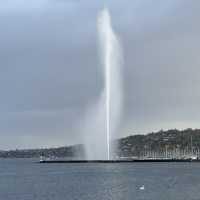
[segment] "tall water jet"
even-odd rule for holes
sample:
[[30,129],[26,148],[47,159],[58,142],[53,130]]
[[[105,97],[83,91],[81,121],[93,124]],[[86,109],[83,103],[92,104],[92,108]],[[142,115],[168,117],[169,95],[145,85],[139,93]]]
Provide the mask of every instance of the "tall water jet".
[[98,23],[98,27],[100,39],[101,52],[102,58],[105,74],[105,78],[106,104],[106,127],[107,149],[107,158],[109,161],[111,154],[112,150],[110,147],[110,140],[115,132],[119,124],[121,109],[121,86],[120,69],[122,58],[122,54],[120,45],[117,37],[112,28],[111,19],[110,14],[107,8],[104,8],[101,12],[99,16]]
[[100,13],[97,21],[99,41],[101,61],[103,68],[104,84],[104,88],[100,97],[97,103],[90,109],[85,118],[86,120],[84,133],[86,134],[85,140],[86,150],[87,159],[106,159],[108,160],[112,158],[113,146],[111,145],[111,141],[113,138],[114,133],[116,133],[119,124],[122,105],[122,96],[121,83],[120,68],[122,61],[122,54],[120,44],[118,39],[112,28],[111,19],[108,9],[104,8]]

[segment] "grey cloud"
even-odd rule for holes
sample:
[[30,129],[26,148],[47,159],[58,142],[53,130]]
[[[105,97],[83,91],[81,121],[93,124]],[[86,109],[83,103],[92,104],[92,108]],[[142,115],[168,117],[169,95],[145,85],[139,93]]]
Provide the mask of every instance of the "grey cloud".
[[[102,1],[76,0],[78,1],[38,0],[29,2],[22,0],[0,2],[0,25],[1,29],[0,44],[0,148],[31,147],[60,145],[76,143],[80,142],[80,133],[77,129],[77,125],[84,115],[85,110],[97,99],[103,86],[103,79],[98,56],[96,29],[96,18],[103,5]],[[111,11],[114,28],[121,39],[124,51],[124,63],[122,76],[124,80],[124,111],[118,136],[122,136],[136,132],[143,132],[165,128],[180,128],[189,127],[198,128],[200,93],[199,65],[200,61],[198,55],[200,42],[198,20],[200,16],[199,11],[200,5],[199,1],[175,0],[164,1],[156,0],[142,0],[132,1],[128,0],[122,1],[118,0],[107,2]]]

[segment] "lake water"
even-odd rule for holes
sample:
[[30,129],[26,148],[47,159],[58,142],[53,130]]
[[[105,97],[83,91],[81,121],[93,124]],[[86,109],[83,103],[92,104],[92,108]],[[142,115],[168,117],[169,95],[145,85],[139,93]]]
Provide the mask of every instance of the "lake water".
[[11,160],[7,159],[0,160],[0,200],[171,200],[200,200],[200,163],[130,163],[98,164],[85,163],[81,164],[39,164],[34,162],[34,160],[24,159]]

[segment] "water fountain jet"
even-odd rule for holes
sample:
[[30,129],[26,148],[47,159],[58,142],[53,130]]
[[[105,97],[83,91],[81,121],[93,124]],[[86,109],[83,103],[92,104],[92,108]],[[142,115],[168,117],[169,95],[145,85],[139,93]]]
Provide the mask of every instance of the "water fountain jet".
[[106,7],[100,13],[97,20],[98,36],[99,40],[100,58],[103,73],[104,81],[104,87],[100,96],[96,104],[91,106],[88,112],[85,117],[85,127],[83,132],[84,136],[84,141],[86,152],[86,159],[91,160],[108,160],[113,159],[113,146],[111,143],[113,136],[116,132],[119,124],[122,105],[121,75],[120,69],[122,61],[122,53],[119,41],[117,37],[112,28],[111,19],[109,11]]

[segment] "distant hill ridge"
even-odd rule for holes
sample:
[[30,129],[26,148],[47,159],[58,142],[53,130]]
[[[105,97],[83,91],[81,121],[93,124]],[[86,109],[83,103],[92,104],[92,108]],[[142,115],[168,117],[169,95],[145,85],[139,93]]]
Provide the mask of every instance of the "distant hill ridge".
[[160,153],[173,152],[178,153],[187,154],[191,153],[191,151],[199,154],[200,144],[200,129],[195,129],[187,128],[189,129],[181,130],[173,129],[165,131],[161,130],[157,132],[150,133],[146,135],[134,135],[123,138],[119,140],[119,142],[117,154],[120,156],[143,156],[141,155],[149,152],[150,153]]
[[[144,135],[133,135],[123,138],[117,140],[118,146],[118,150],[114,153],[119,157],[126,157],[141,156],[149,154],[149,155],[154,154],[166,154],[166,152],[170,154],[170,152],[177,153],[188,154],[192,152],[199,154],[200,152],[200,129],[188,129],[182,130],[173,129],[165,131],[162,130]],[[0,158],[35,158],[40,156],[53,157],[77,157],[84,158],[84,148],[82,144],[78,145],[64,147],[52,148],[38,149],[20,150],[0,151]]]

